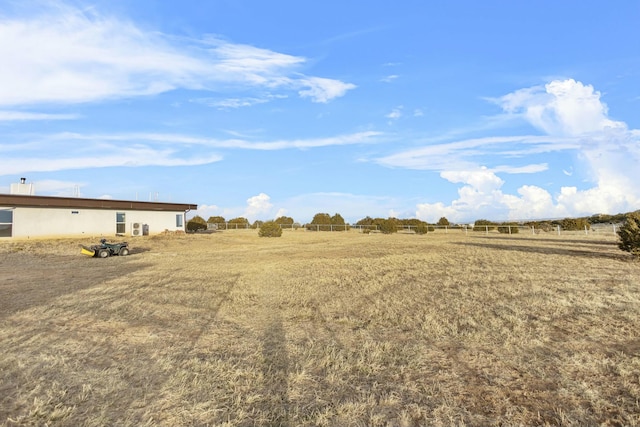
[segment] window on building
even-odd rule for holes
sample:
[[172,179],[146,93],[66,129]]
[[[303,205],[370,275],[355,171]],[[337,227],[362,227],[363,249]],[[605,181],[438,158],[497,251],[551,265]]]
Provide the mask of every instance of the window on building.
[[181,214],[177,214],[176,217],[176,227],[178,228],[182,228],[183,226],[183,215]]
[[13,211],[9,209],[0,209],[0,237],[11,237],[12,234]]
[[117,212],[116,215],[116,233],[119,234],[124,234],[126,231],[126,214],[121,212]]

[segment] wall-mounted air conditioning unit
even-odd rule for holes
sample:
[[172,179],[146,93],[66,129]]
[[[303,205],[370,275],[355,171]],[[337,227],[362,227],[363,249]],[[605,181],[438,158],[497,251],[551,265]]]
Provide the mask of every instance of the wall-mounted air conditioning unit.
[[134,222],[136,223],[132,223],[131,230],[131,235],[134,236],[141,236],[142,234],[142,223],[138,222]]

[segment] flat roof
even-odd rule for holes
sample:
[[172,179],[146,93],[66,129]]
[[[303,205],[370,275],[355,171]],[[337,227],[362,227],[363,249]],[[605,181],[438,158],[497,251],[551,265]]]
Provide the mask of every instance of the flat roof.
[[15,207],[39,207],[62,208],[80,208],[103,209],[143,210],[148,211],[188,211],[197,209],[197,204],[172,203],[156,202],[133,201],[102,199],[76,198],[47,196],[0,194],[0,206]]

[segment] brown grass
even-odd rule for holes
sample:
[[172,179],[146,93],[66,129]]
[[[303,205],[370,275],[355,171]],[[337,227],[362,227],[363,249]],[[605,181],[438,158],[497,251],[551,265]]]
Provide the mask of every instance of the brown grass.
[[258,238],[256,230],[131,239],[132,255],[98,260],[81,255],[78,245],[98,242],[69,240],[0,242],[0,425],[24,425],[97,426],[107,425],[336,426],[490,425],[640,426],[640,265],[616,247],[614,237],[566,236],[431,234],[423,236],[285,231],[280,239]]

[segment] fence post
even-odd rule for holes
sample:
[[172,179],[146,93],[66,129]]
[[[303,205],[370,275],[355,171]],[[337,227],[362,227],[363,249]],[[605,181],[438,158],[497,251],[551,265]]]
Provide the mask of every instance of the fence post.
[[560,225],[557,225],[557,235],[560,235]]

